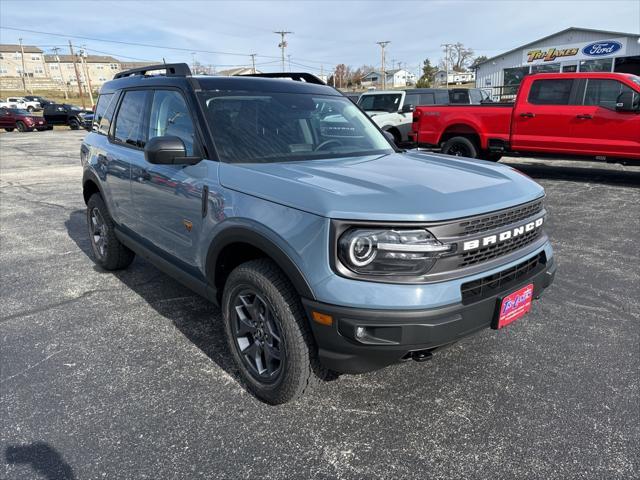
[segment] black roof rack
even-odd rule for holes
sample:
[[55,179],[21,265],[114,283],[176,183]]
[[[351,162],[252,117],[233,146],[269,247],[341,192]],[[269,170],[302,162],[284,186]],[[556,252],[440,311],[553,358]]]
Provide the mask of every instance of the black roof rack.
[[286,78],[298,81],[322,85],[327,85],[321,79],[312,74],[307,73],[303,72],[277,72],[275,73],[258,73],[254,74],[236,75],[239,76],[262,77],[263,78]]
[[117,79],[136,75],[140,75],[144,76],[147,72],[154,71],[166,71],[165,76],[191,76],[191,71],[187,63],[174,63],[172,64],[161,64],[153,65],[132,69],[117,73],[113,78]]

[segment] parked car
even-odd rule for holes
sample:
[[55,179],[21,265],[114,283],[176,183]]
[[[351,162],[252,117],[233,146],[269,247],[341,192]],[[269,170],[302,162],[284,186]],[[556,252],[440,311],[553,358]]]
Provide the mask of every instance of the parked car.
[[[186,64],[162,64],[121,72],[101,87],[92,131],[82,140],[81,158],[89,240],[96,262],[106,270],[124,269],[138,254],[221,307],[227,341],[238,369],[251,392],[273,405],[294,399],[319,380],[341,373],[363,373],[405,360],[426,361],[437,350],[483,328],[501,328],[524,315],[552,281],[556,269],[551,245],[542,228],[546,218],[543,187],[508,166],[397,149],[355,104],[311,74],[286,73],[286,78],[192,76]],[[340,128],[327,128],[318,111],[344,118]],[[144,75],[162,69],[167,75]]]
[[30,112],[41,110],[41,106],[38,102],[34,101],[29,101],[22,97],[8,97],[4,102],[0,102],[0,108],[12,108],[17,109],[26,110]]
[[412,137],[419,147],[435,147],[448,154],[474,158],[498,160],[504,152],[526,152],[590,157],[640,159],[640,76],[620,73],[564,73],[560,74],[537,74],[524,77],[514,103],[486,105],[456,106],[422,106],[415,109],[413,116]]
[[40,116],[35,116],[30,112],[26,110],[7,108],[0,108],[0,128],[10,132],[16,129],[21,132],[37,130],[42,131],[48,129],[48,126],[44,118]]
[[413,108],[423,105],[474,104],[491,102],[490,95],[485,90],[477,88],[467,89],[462,88],[448,89],[425,88],[421,89],[374,91],[363,93],[358,100],[358,104],[374,121],[381,129],[392,134],[397,145],[402,145],[409,141],[409,134],[411,130]]
[[76,130],[83,126],[87,115],[93,114],[93,110],[87,110],[73,105],[65,104],[49,104],[44,109],[44,117],[50,125],[68,125],[71,129]]
[[43,108],[47,105],[54,103],[54,101],[41,96],[29,95],[28,95],[24,97],[25,100],[39,103],[42,108]]

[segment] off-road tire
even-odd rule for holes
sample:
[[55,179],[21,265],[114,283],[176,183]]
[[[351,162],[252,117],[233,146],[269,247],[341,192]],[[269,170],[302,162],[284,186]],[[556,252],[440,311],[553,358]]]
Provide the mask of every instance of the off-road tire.
[[[98,192],[92,195],[87,203],[87,224],[90,242],[96,263],[106,270],[119,270],[128,267],[132,262],[135,256],[134,252],[122,244],[115,235],[114,224],[113,220],[109,213],[104,201]],[[104,235],[106,239],[106,244],[104,250],[104,254],[101,254],[97,245],[93,238],[92,213],[95,209],[98,211],[104,222]]]
[[[326,373],[318,364],[317,351],[307,319],[297,293],[284,273],[270,259],[257,259],[242,264],[233,270],[226,281],[222,301],[223,320],[228,343],[236,364],[247,387],[256,397],[270,404],[282,404],[298,398],[315,386]],[[262,382],[251,373],[241,355],[232,324],[235,320],[235,303],[240,292],[247,288],[254,290],[267,301],[277,321],[284,350],[282,354],[283,359],[280,374],[273,383]]]
[[457,136],[451,138],[444,143],[441,152],[445,154],[470,158],[478,158],[478,149],[474,142],[467,138],[461,136]]

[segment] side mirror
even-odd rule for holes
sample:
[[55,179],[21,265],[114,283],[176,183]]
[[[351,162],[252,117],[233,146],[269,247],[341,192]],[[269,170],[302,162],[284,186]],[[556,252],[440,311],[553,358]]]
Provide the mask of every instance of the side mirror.
[[617,98],[615,107],[616,111],[635,111],[637,106],[634,106],[634,92],[625,91],[620,94]]
[[149,139],[145,145],[144,152],[146,161],[152,164],[178,164],[191,163],[184,160],[192,157],[187,157],[185,144],[179,137],[173,136],[162,136]]
[[413,112],[415,107],[414,106],[413,104],[406,104],[402,106],[401,113],[409,113]]

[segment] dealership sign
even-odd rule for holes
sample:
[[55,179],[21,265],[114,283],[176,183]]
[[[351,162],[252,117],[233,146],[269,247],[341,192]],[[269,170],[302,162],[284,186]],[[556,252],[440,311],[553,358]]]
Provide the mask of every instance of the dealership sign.
[[593,42],[538,48],[523,51],[523,64],[536,64],[566,60],[579,60],[599,58],[624,54],[626,50],[626,38],[620,38]]

